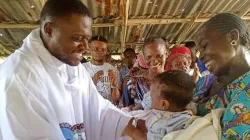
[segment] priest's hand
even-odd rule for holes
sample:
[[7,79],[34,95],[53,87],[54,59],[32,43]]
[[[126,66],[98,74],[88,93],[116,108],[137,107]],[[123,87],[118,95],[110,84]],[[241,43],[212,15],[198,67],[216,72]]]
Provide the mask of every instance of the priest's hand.
[[97,85],[97,83],[101,78],[104,74],[105,73],[101,70],[97,72],[96,72],[93,77],[94,78],[92,78],[95,85]]

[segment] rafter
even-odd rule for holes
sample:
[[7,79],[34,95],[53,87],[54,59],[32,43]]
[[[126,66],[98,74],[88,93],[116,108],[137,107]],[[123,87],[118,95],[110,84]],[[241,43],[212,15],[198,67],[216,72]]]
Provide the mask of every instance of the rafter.
[[[29,29],[38,28],[39,26],[39,24],[35,24],[21,23],[20,24],[16,23],[0,23],[0,28],[24,28]],[[112,23],[96,23],[98,24],[93,24],[92,27],[107,27],[118,26],[120,25],[116,25]]]
[[250,2],[249,4],[245,12],[244,12],[239,15],[240,17],[244,17],[249,11],[250,13]]
[[3,55],[9,55],[13,53],[14,52],[9,49],[5,47],[0,43],[0,52],[3,52]]
[[[208,18],[199,18],[195,19],[191,18],[185,18],[177,19],[173,18],[163,19],[158,18],[156,19],[151,18],[147,19],[128,19],[127,22],[127,26],[142,25],[153,24],[157,25],[158,24],[163,24],[180,23],[190,22],[192,21],[196,23],[200,23],[205,22],[210,19]],[[0,28],[20,28],[18,29],[25,28],[30,28],[28,29],[38,28],[39,24],[20,23],[0,23]],[[95,23],[91,26],[94,27],[110,27],[119,26],[123,24],[123,20],[115,20],[115,22],[113,23]],[[250,20],[250,16],[242,16],[244,17],[240,17],[244,20]]]
[[184,31],[182,31],[179,37],[178,37],[176,45],[180,45],[180,42],[184,40],[186,36],[190,31],[193,27],[195,23],[196,19],[198,19],[199,16],[203,8],[204,2],[204,0],[198,0],[195,4],[192,10],[193,12],[194,10],[194,14],[191,20],[192,21],[190,21],[187,23],[185,29],[184,27]]

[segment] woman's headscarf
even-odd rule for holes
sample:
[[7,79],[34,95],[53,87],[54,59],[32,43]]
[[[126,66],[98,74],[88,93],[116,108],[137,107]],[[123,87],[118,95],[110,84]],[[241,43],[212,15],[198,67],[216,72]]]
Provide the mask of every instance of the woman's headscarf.
[[139,53],[137,56],[137,60],[139,64],[140,67],[144,68],[148,68],[148,66],[144,57],[142,53]]
[[180,46],[182,47],[177,47],[172,50],[171,51],[170,55],[168,56],[167,60],[166,64],[167,63],[165,67],[165,70],[168,71],[171,69],[171,65],[174,59],[178,57],[179,56],[184,56],[191,60],[191,53],[190,49],[184,46]]
[[145,59],[144,58],[143,54],[141,53],[140,52],[137,56],[137,60],[133,67],[130,69],[130,73],[134,73],[142,69],[148,69],[148,66]]

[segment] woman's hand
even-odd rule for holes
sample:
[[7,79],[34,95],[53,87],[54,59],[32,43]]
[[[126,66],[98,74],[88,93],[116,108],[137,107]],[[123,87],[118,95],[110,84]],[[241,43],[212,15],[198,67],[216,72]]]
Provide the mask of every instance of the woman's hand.
[[200,73],[199,68],[196,62],[194,65],[194,67],[193,80],[195,84],[197,83],[200,77]]
[[111,87],[117,87],[118,89],[118,79],[117,74],[118,76],[117,72],[115,72],[112,70],[108,70],[108,76],[111,83]]

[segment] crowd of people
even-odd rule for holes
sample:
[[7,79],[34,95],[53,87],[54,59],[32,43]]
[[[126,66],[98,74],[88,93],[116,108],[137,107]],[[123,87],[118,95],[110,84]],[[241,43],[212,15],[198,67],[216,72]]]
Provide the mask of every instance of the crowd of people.
[[[212,113],[219,109],[223,110],[215,125],[220,128],[215,131],[208,131],[207,138],[215,134],[218,139],[232,139],[245,140],[250,139],[250,57],[249,51],[250,39],[250,31],[245,22],[239,17],[230,13],[221,13],[216,15],[203,24],[196,34],[195,42],[187,42],[181,46],[177,46],[170,49],[167,40],[158,36],[146,38],[140,52],[136,52],[131,48],[126,48],[123,54],[124,65],[119,69],[109,63],[112,58],[108,48],[108,40],[102,36],[92,36],[92,19],[88,9],[80,0],[61,0],[59,5],[56,0],[47,0],[41,12],[40,21],[40,28],[32,31],[24,40],[22,47],[9,56],[0,67],[0,140],[10,140],[14,139],[27,140],[43,139],[70,140],[115,140],[122,139],[145,140],[161,140],[169,134],[176,132],[180,135],[193,126],[198,119],[208,115],[216,116]],[[89,48],[92,60],[84,60],[84,55]]]

